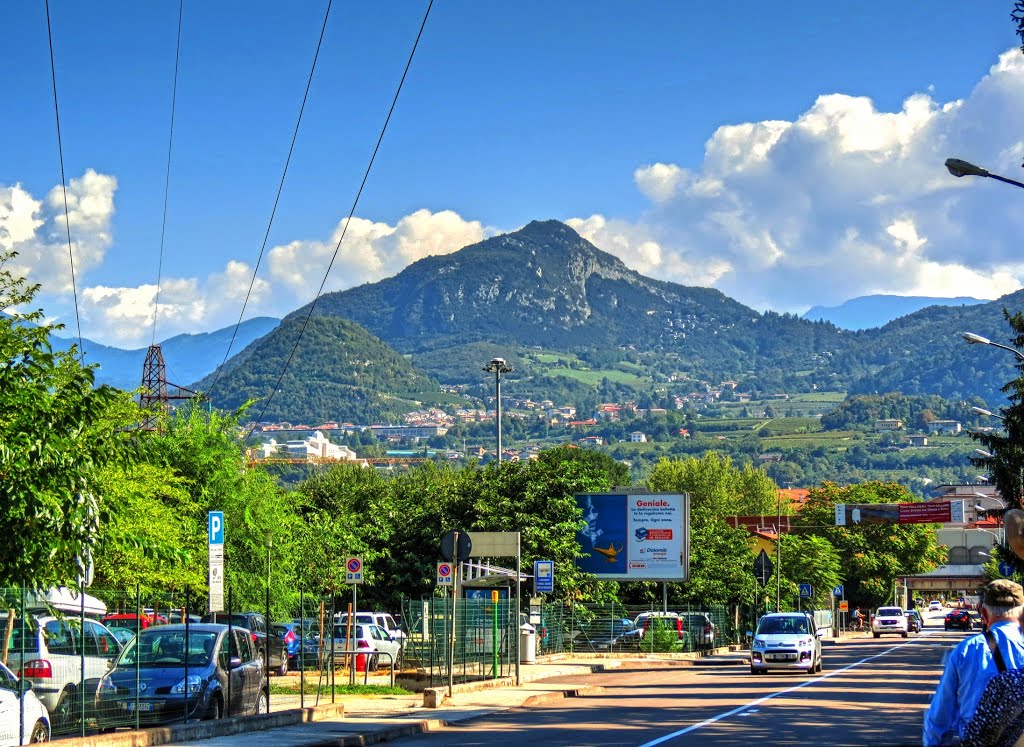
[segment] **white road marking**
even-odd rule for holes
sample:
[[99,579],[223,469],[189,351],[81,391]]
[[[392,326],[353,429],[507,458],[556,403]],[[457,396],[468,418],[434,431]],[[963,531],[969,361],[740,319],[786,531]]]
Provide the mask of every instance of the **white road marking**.
[[908,645],[915,645],[924,637],[928,636],[933,631],[929,631],[912,640],[907,641],[877,654],[867,657],[842,668],[812,679],[804,681],[797,685],[760,698],[698,723],[643,744],[638,747],[655,747],[678,737],[738,714],[749,715],[757,712],[749,710],[778,697],[788,694],[846,672],[874,659],[879,658]]

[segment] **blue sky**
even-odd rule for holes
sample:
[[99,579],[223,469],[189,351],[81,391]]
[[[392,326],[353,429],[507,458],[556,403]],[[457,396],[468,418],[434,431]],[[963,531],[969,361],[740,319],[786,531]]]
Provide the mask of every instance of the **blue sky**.
[[[437,0],[376,164],[328,281],[328,291],[382,279],[426,254],[445,253],[535,219],[560,218],[641,273],[674,282],[714,287],[755,308],[797,312],[871,293],[995,298],[1022,287],[1020,195],[990,180],[952,179],[941,164],[948,155],[967,158],[1008,176],[1024,177],[1024,63],[1009,15],[1012,2],[855,3],[481,2]],[[268,221],[326,4],[185,1],[157,337],[222,328],[237,320]],[[178,4],[171,2],[85,4],[53,0],[51,10],[66,175],[69,179],[78,304],[83,336],[124,348],[148,345],[153,327]],[[427,3],[354,1],[334,4],[285,188],[246,316],[282,315],[311,299],[328,265]],[[19,251],[15,268],[44,286],[38,303],[74,333],[74,307],[63,218],[44,5],[16,3],[5,10],[5,107],[0,122],[0,248]]]

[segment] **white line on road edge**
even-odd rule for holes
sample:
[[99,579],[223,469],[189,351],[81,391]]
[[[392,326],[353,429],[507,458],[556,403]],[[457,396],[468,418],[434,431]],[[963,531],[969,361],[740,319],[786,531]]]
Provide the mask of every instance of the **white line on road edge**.
[[846,672],[874,659],[887,655],[905,646],[914,645],[929,633],[922,633],[921,637],[896,645],[891,648],[853,663],[841,669],[832,671],[814,679],[804,681],[797,685],[765,696],[703,721],[643,744],[638,747],[655,747],[671,740],[722,720],[764,703],[777,697],[789,694],[805,687]]

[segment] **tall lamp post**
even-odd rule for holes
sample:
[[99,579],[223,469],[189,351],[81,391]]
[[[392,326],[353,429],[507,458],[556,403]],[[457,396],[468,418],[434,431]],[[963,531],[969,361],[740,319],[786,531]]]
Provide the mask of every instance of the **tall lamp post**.
[[1016,348],[998,343],[979,335],[965,331],[961,336],[969,344],[979,344],[988,345],[1011,352],[1017,357],[1018,361],[1024,361],[1024,353]]
[[506,362],[503,358],[493,358],[483,369],[483,371],[494,374],[495,378],[496,402],[496,420],[497,448],[496,457],[500,466],[502,454],[502,433],[501,410],[501,375],[509,373],[513,370]]
[[1019,187],[1024,188],[1024,183],[1019,181],[992,173],[985,169],[969,162],[955,158],[946,158],[945,165],[948,171],[955,177],[974,176],[990,178],[999,181]]

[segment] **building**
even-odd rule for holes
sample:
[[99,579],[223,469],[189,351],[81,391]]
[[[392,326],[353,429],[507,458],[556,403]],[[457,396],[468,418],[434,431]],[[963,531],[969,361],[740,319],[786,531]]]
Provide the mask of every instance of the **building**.
[[640,431],[635,431],[630,434],[630,442],[635,443],[644,443],[648,440],[645,433]]
[[902,421],[898,419],[879,419],[874,422],[874,430],[877,432],[890,432],[904,429],[904,425]]
[[956,435],[962,432],[962,423],[952,420],[935,420],[926,424],[926,429],[929,434],[942,435]]

